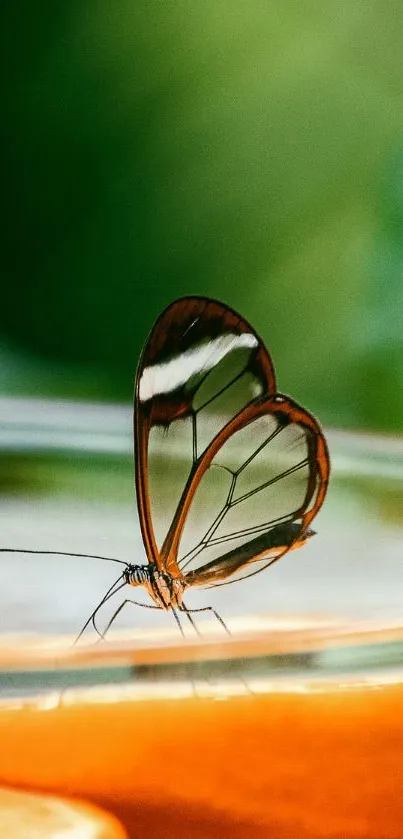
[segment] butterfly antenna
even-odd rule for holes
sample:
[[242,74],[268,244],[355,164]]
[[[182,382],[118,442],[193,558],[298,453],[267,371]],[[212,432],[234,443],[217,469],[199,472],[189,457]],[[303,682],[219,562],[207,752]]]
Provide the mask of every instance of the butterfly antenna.
[[48,555],[68,556],[82,558],[92,558],[118,563],[127,566],[127,562],[114,558],[97,555],[93,555],[78,553],[63,551],[37,550],[13,548],[0,548],[0,552],[33,554]]

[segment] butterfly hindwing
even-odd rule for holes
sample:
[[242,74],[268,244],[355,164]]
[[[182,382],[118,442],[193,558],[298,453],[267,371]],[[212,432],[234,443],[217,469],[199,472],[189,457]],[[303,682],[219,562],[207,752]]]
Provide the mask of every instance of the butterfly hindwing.
[[162,549],[164,564],[169,571],[172,562],[177,565],[189,585],[214,584],[266,556],[268,564],[304,540],[311,522],[323,503],[328,482],[329,462],[325,440],[316,420],[306,411],[287,397],[278,394],[274,397],[261,397],[236,415],[216,436],[199,461],[187,485],[180,505]]
[[243,412],[218,436],[200,464],[195,486],[189,487],[188,495],[191,499],[186,517],[180,522],[171,548],[188,585],[220,585],[230,577],[232,581],[258,572],[292,548],[300,546],[311,535],[310,524],[324,502],[329,476],[329,460],[325,439],[315,419],[288,397],[277,395],[270,398],[261,398]]

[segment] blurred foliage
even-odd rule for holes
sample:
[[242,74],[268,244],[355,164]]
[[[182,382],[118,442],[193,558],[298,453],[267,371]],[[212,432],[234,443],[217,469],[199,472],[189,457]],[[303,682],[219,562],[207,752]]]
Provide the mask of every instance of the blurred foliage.
[[49,453],[40,452],[31,454],[21,453],[13,453],[2,455],[0,477],[0,496],[9,499],[16,499],[25,494],[31,497],[48,495],[54,498],[58,497],[93,500],[96,498],[97,503],[118,503],[134,506],[133,469],[132,458],[107,454],[90,456],[80,453]]
[[33,4],[24,1],[0,7],[3,71],[8,84],[3,99],[5,218],[3,225],[3,291],[0,312],[4,368],[3,389],[129,399],[135,362],[150,325],[162,307],[180,294],[201,293],[222,298],[249,318],[268,343],[277,367],[279,386],[333,424],[400,430],[403,406],[402,283],[403,233],[403,8],[400,2],[289,2],[214,0],[142,3],[87,0]]

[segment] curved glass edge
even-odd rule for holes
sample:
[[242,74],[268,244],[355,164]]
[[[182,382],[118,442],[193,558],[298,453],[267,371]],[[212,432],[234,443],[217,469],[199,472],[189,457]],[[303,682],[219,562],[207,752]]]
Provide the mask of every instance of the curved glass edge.
[[148,692],[162,686],[206,683],[224,686],[228,684],[281,684],[307,680],[318,687],[324,681],[343,684],[346,678],[352,683],[388,677],[403,681],[403,626],[385,627],[371,623],[353,627],[341,624],[321,622],[309,625],[306,620],[290,621],[288,631],[277,626],[277,633],[248,630],[227,639],[196,640],[183,644],[169,644],[160,633],[138,635],[134,640],[129,638],[101,645],[68,646],[65,639],[50,643],[49,639],[30,641],[27,645],[4,643],[0,648],[0,700],[61,691],[125,687],[142,688]]

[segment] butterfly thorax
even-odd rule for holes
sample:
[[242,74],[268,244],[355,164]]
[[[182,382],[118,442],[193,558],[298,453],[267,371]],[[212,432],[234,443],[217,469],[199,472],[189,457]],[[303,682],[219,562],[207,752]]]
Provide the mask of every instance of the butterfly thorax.
[[151,564],[147,565],[128,565],[124,573],[127,584],[134,586],[144,586],[155,604],[160,608],[167,610],[171,608],[180,608],[182,603],[183,594],[186,587],[186,584],[183,578],[174,577],[165,571],[159,571],[156,565]]

